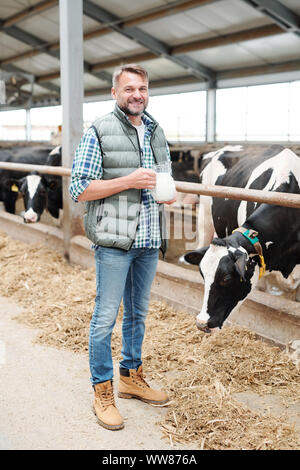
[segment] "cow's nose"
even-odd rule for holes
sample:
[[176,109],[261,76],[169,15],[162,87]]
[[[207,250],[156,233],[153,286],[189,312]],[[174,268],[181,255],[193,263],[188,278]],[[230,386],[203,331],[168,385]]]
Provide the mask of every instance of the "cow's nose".
[[23,219],[24,217],[24,222],[27,223],[36,223],[38,218],[37,215],[38,214],[32,213],[26,214],[25,212]]
[[196,327],[200,330],[206,333],[211,333],[211,329],[208,327],[207,323],[199,321],[200,320],[196,320]]
[[24,216],[24,222],[27,223],[34,223],[38,220],[31,218],[25,218]]

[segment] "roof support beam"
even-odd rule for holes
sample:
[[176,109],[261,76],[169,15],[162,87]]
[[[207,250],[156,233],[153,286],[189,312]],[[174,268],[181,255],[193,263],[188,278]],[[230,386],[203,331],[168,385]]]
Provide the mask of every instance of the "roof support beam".
[[189,42],[184,44],[172,47],[171,54],[173,55],[196,51],[216,47],[224,46],[230,44],[266,37],[278,34],[285,33],[279,26],[275,25],[268,25],[262,27],[254,28],[233,33],[225,35],[217,36],[207,39]]
[[138,63],[154,59],[158,57],[158,55],[151,52],[147,52],[143,53],[130,56],[127,56],[126,59],[122,57],[98,63],[91,66],[91,70],[93,71],[102,70],[107,69],[105,68],[115,67],[125,62]]
[[6,65],[7,64],[14,63],[20,60],[22,60],[33,57],[33,56],[41,54],[39,50],[31,50],[24,53],[18,54],[14,56],[11,56],[5,59],[4,59],[0,62],[0,66]]
[[48,44],[44,41],[36,36],[21,29],[15,26],[11,26],[3,31],[3,32],[8,35],[36,49],[41,53],[46,53],[58,59],[59,59],[59,51],[51,51],[47,50]]
[[153,53],[162,56],[188,70],[197,77],[212,82],[215,80],[215,72],[204,66],[196,62],[182,56],[175,58],[170,55],[170,48],[161,41],[158,40],[150,35],[135,27],[127,28],[123,28],[114,23],[119,22],[121,19],[95,4],[87,0],[85,0],[83,7],[83,11],[85,15],[103,24],[104,23],[110,27],[113,30],[145,47]]
[[[38,37],[27,32],[15,26],[12,26],[4,30],[4,33],[20,41],[33,47],[41,53],[47,54],[59,60],[60,56],[59,47],[58,49],[49,47],[49,45]],[[85,61],[84,64],[84,69],[86,73],[89,73],[100,79],[111,83],[111,75],[104,71],[100,72],[96,71],[94,73],[91,69],[91,64]],[[52,79],[59,78],[59,74],[58,76],[52,77]]]
[[287,31],[292,32],[298,36],[300,36],[300,17],[293,11],[287,7],[277,0],[242,0],[246,3],[258,10],[269,17],[281,27]]
[[[28,73],[21,69],[11,64],[3,66],[0,64],[1,68],[7,71],[8,72],[18,75],[23,76],[27,78],[28,82],[32,81],[37,84],[38,78],[38,77]],[[46,81],[40,85],[42,86],[42,87],[50,91],[55,93],[59,96],[60,92],[60,88],[52,83]]]
[[[251,76],[271,74],[276,74],[286,72],[300,71],[300,60],[296,60],[294,61],[290,61],[282,62],[270,65],[255,66],[236,69],[225,70],[217,73],[217,81],[234,78],[243,78]],[[187,77],[178,77],[167,81],[169,87],[178,85],[200,83],[195,77],[191,75]],[[101,88],[99,89],[92,89],[85,92],[85,96],[102,95],[110,94],[110,88]],[[155,80],[150,82],[151,89],[163,87],[167,83],[163,80]],[[209,89],[208,82],[203,89]]]
[[152,21],[168,16],[182,12],[184,12],[189,9],[195,8],[209,4],[215,3],[221,0],[190,0],[186,1],[176,1],[163,6],[152,9],[151,11],[135,15],[131,20],[130,18],[120,21],[120,24],[123,28],[135,26],[143,23]]
[[[226,35],[216,36],[207,39],[188,42],[170,48],[170,55],[176,55],[221,46],[270,36],[280,34],[285,32],[281,27],[273,24],[266,26],[244,30]],[[150,60],[158,57],[159,55],[152,52],[146,52],[130,56],[125,58],[121,57],[107,61],[103,61],[95,64],[90,64],[89,70],[93,72],[116,66],[124,62],[124,61],[139,62]],[[35,49],[4,59],[0,62],[0,66],[29,58],[39,54],[41,50]],[[84,37],[85,40],[92,38],[94,33],[105,31],[107,30],[103,28],[94,32],[85,34]],[[44,52],[54,50],[59,48],[59,43],[54,43],[48,46]]]
[[[34,47],[40,48],[38,50],[44,52],[46,45],[45,47],[45,42],[33,35],[22,30],[15,26],[10,26],[4,30],[5,34],[6,34],[18,40]],[[0,63],[0,67],[6,70],[11,71],[13,70],[16,74],[26,74],[27,72],[18,67],[11,64],[4,64]],[[42,85],[44,88],[56,93],[59,95],[60,91],[59,87],[51,83],[46,83],[49,81],[45,81]],[[50,51],[49,54],[53,57],[59,59],[59,51]],[[35,83],[37,80],[35,76]]]
[[[147,10],[147,13],[141,13],[124,18],[126,19],[121,18],[114,24],[120,24],[121,28],[129,27],[149,21],[164,17],[194,8],[217,2],[221,0],[178,0],[166,5]],[[48,9],[52,4],[56,4],[58,0],[48,0],[47,2],[42,2],[34,7],[31,7],[16,15],[7,20],[0,21],[0,30],[9,27],[17,22],[12,20],[16,17],[24,19],[25,13],[30,11],[31,15],[40,12],[37,7],[40,5],[40,10],[43,6],[45,10],[48,3]],[[31,49],[31,50],[5,59],[1,62],[2,64],[14,62],[35,56],[43,52],[38,49]],[[111,28],[104,26],[96,30],[85,33],[84,38],[85,41],[111,33]],[[48,45],[44,51],[59,49],[59,41]]]
[[[222,71],[217,73],[217,82],[220,81],[234,79],[245,79],[249,77],[272,75],[275,77],[278,74],[293,72],[300,72],[300,60],[296,60],[294,61],[290,61],[282,62],[271,65],[256,66]],[[200,84],[196,77],[189,75],[191,76],[177,77],[167,81],[168,87],[192,84],[200,85],[200,89],[205,90],[209,89],[207,81]],[[58,102],[50,103],[50,101],[54,99],[50,94],[33,98],[33,107],[55,105],[59,104]],[[111,87],[105,88],[98,88],[87,90],[85,92],[85,97],[99,96],[104,95],[110,95]],[[165,80],[155,80],[150,82],[151,89],[162,88],[167,85]],[[277,83],[279,80],[271,80],[270,83]],[[214,132],[210,132],[211,139]],[[233,86],[246,86],[241,84]],[[254,83],[259,85],[260,82]],[[266,80],[261,83],[265,84]]]
[[0,26],[0,30],[2,30],[14,25],[34,15],[41,13],[46,10],[55,6],[58,4],[58,0],[45,0],[47,1],[42,1],[39,3],[33,6],[27,8],[23,10],[16,14],[15,14],[4,20],[2,22]]
[[300,71],[300,60],[294,60],[292,61],[287,61],[278,63],[263,65],[249,67],[245,67],[236,69],[226,70],[219,72],[216,79],[240,78],[245,77],[256,75],[273,74],[286,72],[293,71]]

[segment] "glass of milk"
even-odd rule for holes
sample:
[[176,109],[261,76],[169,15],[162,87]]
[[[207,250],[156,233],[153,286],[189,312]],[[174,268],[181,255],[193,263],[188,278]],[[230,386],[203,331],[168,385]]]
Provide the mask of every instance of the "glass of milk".
[[172,177],[171,172],[171,162],[164,162],[162,163],[156,164],[153,168],[156,173],[156,186],[154,190],[152,190],[152,194],[155,201],[160,202],[164,202],[169,201],[174,199],[176,194],[176,190],[175,183]]

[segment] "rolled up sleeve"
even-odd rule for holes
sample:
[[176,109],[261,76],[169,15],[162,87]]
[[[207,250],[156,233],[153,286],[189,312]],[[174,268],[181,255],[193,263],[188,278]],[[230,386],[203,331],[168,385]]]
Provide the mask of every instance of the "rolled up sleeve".
[[101,179],[102,177],[102,156],[97,136],[94,129],[90,128],[83,136],[76,150],[71,172],[71,180],[69,190],[70,195],[73,201],[78,202],[78,198],[89,185],[92,180]]
[[171,156],[169,146],[167,142],[166,143],[167,157],[170,162],[171,160]]

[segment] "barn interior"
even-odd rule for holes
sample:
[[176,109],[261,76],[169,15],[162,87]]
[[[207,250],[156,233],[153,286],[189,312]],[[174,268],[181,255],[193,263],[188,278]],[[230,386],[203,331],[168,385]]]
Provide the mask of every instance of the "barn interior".
[[[104,102],[110,99],[111,82],[114,69],[121,63],[141,63],[149,73],[151,97],[184,96],[194,92],[203,92],[205,96],[205,112],[202,117],[203,128],[193,140],[169,140],[174,167],[174,176],[177,181],[198,183],[199,179],[199,162],[206,153],[229,144],[243,144],[254,154],[257,148],[267,147],[274,142],[262,139],[224,141],[217,128],[218,116],[218,93],[223,90],[238,90],[285,83],[297,84],[300,77],[300,4],[295,0],[228,0],[132,1],[125,4],[118,0],[110,2],[85,0],[76,2],[58,1],[14,0],[0,3],[0,75],[2,94],[1,112],[21,109],[26,110],[25,135],[22,145],[63,145],[62,167],[70,168],[75,150],[80,140],[84,126],[82,109],[85,102]],[[171,231],[175,231],[184,206],[185,218],[190,220],[189,231],[176,240],[171,239],[170,248],[166,261],[174,269],[195,271],[194,266],[182,267],[178,261],[187,244],[196,240],[196,215],[199,195],[178,192],[178,201],[168,209]],[[63,237],[64,253],[70,257],[71,240],[84,235],[82,224],[83,209],[71,202],[67,189],[68,179],[64,176],[63,204],[65,209],[59,222],[46,214],[44,220],[51,230],[59,230],[59,241]],[[63,112],[62,121],[48,141],[37,142],[31,138],[31,123],[30,114],[33,109],[61,105]],[[288,134],[284,143],[281,136],[274,136],[274,140],[290,148],[298,154],[300,134],[299,129]],[[1,139],[0,146],[9,148],[20,145],[20,141]],[[269,291],[274,294],[282,292],[275,281],[270,279]],[[293,292],[293,301],[300,293]],[[298,116],[290,112],[291,120]],[[298,273],[293,280],[297,285]],[[290,291],[285,296],[291,298]]]
[[[164,301],[176,310],[197,314],[203,297],[203,283],[195,266],[183,266],[179,261],[180,255],[197,240],[197,212],[199,205],[198,194],[188,192],[189,184],[199,182],[199,166],[203,155],[229,145],[242,145],[255,155],[256,149],[267,148],[275,142],[289,148],[300,157],[300,114],[296,100],[300,92],[300,2],[295,0],[132,0],[128,2],[113,0],[1,0],[0,5],[0,150],[23,146],[62,146],[62,168],[70,170],[74,154],[86,125],[82,107],[89,103],[104,103],[111,100],[112,73],[119,64],[138,63],[148,69],[150,84],[150,96],[164,107],[164,98],[180,96],[183,104],[185,96],[192,96],[187,102],[192,104],[193,93],[202,92],[198,120],[185,126],[195,128],[193,135],[187,131],[185,135],[171,131],[167,136],[176,173],[175,180],[182,183],[183,193],[178,188],[178,201],[167,210],[172,235],[183,220],[188,220],[189,232],[178,238],[170,236],[170,249],[166,258],[160,260],[152,291],[153,300]],[[282,348],[300,337],[300,270],[297,266],[290,283],[283,286],[275,276],[266,277],[246,301],[241,314],[232,319],[233,323],[247,327],[260,337]],[[68,194],[69,171],[63,174],[63,210],[58,221],[46,213],[38,224],[24,224],[19,214],[9,214],[0,208],[0,231],[21,242],[42,243],[62,254],[72,263],[87,268],[93,266],[94,260],[89,240],[85,237],[82,221],[84,207],[73,203]],[[277,103],[277,85],[288,86],[289,106],[286,111],[288,129],[285,133],[265,131],[262,136],[221,132],[221,124],[231,119],[241,105],[239,92],[273,85],[274,89],[269,92],[269,102]],[[51,129],[47,140],[33,139],[32,111],[58,107],[62,108],[61,121]],[[24,110],[23,138],[13,139],[13,132],[17,134],[19,125],[5,124],[5,113]],[[223,94],[229,90],[236,94],[236,103],[224,100],[228,112],[218,115]],[[185,118],[190,120],[189,109],[184,109]],[[13,130],[7,133],[9,125]]]

